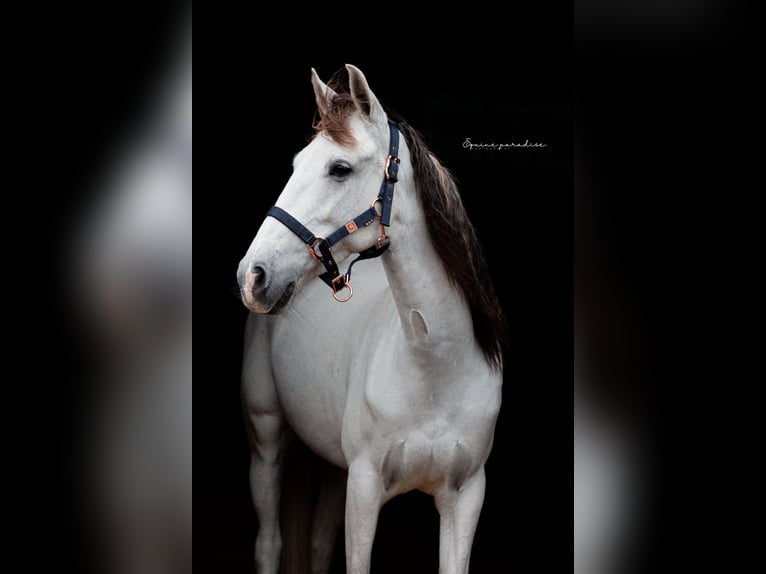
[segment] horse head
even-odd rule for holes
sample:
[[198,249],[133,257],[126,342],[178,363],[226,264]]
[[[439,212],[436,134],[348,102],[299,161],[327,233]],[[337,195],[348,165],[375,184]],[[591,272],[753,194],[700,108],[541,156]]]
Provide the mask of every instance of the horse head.
[[378,194],[389,151],[389,128],[386,114],[360,70],[348,64],[348,93],[339,93],[322,81],[312,68],[312,80],[317,106],[316,134],[309,144],[296,155],[293,161],[293,172],[275,204],[280,213],[288,214],[305,233],[300,238],[296,229],[273,217],[265,219],[239,266],[238,279],[243,302],[252,312],[276,314],[285,308],[302,282],[317,275],[322,257],[315,249],[324,238],[345,227],[348,233],[338,245],[332,245],[332,258],[341,261],[368,248],[385,235],[373,220],[359,227],[351,218],[364,209],[380,210]]

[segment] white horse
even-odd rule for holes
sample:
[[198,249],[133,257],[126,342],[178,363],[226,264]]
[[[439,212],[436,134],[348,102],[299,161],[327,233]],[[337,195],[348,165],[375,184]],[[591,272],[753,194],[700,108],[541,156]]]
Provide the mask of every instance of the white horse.
[[[277,574],[282,546],[279,519],[280,483],[284,452],[294,433],[316,453],[339,468],[344,484],[324,483],[315,513],[311,544],[311,573],[322,574],[329,570],[336,534],[343,522],[343,489],[345,485],[345,541],[347,573],[367,574],[380,507],[394,496],[417,488],[433,496],[440,516],[440,574],[465,574],[485,491],[485,463],[491,450],[494,429],[501,402],[503,321],[476,237],[452,178],[423,144],[418,133],[402,122],[390,128],[387,115],[359,69],[347,64],[348,92],[325,85],[312,68],[312,80],[318,108],[317,136],[295,157],[293,174],[239,265],[238,278],[244,303],[250,311],[245,334],[243,396],[252,451],[250,481],[259,527],[255,547],[256,569],[261,574]],[[317,272],[372,248],[374,258],[355,267],[353,298],[341,304],[351,293],[348,278],[335,271],[332,291],[316,278]],[[330,251],[322,238],[343,227],[347,230]],[[392,190],[397,177],[388,170],[396,162],[399,168],[395,199]],[[393,137],[399,133],[403,136],[395,148]],[[297,226],[279,213],[290,213]]]

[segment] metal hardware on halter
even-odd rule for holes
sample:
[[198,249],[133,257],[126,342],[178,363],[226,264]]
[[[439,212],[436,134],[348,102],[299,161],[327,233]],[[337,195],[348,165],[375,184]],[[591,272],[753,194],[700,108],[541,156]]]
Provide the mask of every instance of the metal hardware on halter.
[[[398,182],[398,165],[400,162],[400,158],[390,155],[389,155],[386,160],[384,171],[387,180],[394,182]],[[396,164],[393,175],[389,171],[392,159]]]
[[334,292],[337,292],[343,289],[345,285],[345,275],[339,275],[331,280],[331,286]]
[[[398,180],[398,172],[400,160],[397,156],[399,147],[399,132],[397,126],[389,120],[390,141],[389,146],[389,153],[384,166],[385,177],[382,183],[377,197],[373,200],[368,209],[349,221],[326,237],[316,236],[306,227],[283,209],[275,205],[270,208],[266,215],[278,220],[305,243],[312,258],[324,266],[326,272],[318,276],[332,289],[334,299],[343,303],[351,299],[353,292],[350,281],[352,267],[358,261],[378,257],[389,248],[390,244],[385,228],[390,225],[391,210],[394,193],[394,185]],[[340,273],[331,251],[334,245],[361,227],[365,227],[378,220],[380,227],[380,235],[375,244],[359,253],[357,257],[350,263],[345,276]],[[338,293],[346,289],[348,290],[348,297],[339,297]],[[382,204],[380,214],[375,207],[376,203]]]
[[[340,275],[332,280],[333,297],[336,301],[341,302],[346,302],[352,298],[353,294],[353,290],[351,285],[348,280],[349,279],[348,275]],[[348,296],[344,298],[337,295],[345,289],[349,290]],[[343,283],[340,287],[336,287],[336,283]]]
[[[382,249],[383,245],[388,239],[388,237],[385,232],[385,227],[381,222],[380,227],[380,235],[376,243],[377,249]],[[374,209],[376,204],[380,202],[382,207],[383,203],[381,197],[376,197],[371,203],[371,208]],[[376,215],[375,219],[379,222],[381,221],[382,213]],[[387,159],[386,168],[386,172],[388,165],[388,161]],[[389,160],[391,157],[389,155]]]
[[321,263],[322,261],[321,256],[316,254],[315,248],[320,242],[325,240],[325,238],[321,236],[316,236],[315,240],[311,244],[307,244],[308,251],[314,260]]
[[338,291],[333,291],[333,297],[336,301],[341,302],[346,302],[350,300],[353,295],[353,291],[352,287],[349,282],[344,285],[345,290],[348,289],[348,296],[344,298],[338,296],[338,293],[344,289]]

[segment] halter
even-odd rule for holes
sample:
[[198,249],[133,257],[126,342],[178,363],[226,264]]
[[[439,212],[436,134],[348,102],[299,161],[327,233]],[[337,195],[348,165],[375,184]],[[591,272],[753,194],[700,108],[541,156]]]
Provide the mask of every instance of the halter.
[[[332,289],[335,301],[344,302],[349,301],[353,294],[350,279],[352,268],[357,261],[379,257],[390,247],[390,241],[384,230],[390,225],[392,204],[394,193],[394,185],[398,180],[398,172],[400,160],[398,156],[399,138],[398,128],[393,122],[389,121],[390,138],[389,153],[385,163],[384,178],[379,192],[368,209],[339,228],[327,237],[317,236],[287,212],[276,205],[271,207],[266,214],[281,222],[306,244],[310,255],[324,266],[326,272],[318,276]],[[381,225],[380,234],[376,244],[362,251],[350,264],[345,274],[341,274],[337,264],[332,255],[332,247],[346,237],[360,228],[369,226],[377,219]],[[345,298],[337,295],[345,289],[349,291]],[[376,203],[381,203],[380,215],[376,209]]]

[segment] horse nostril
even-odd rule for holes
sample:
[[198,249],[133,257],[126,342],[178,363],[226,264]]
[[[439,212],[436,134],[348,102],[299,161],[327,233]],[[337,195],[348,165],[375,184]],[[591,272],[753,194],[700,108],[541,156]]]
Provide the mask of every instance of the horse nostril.
[[254,296],[263,289],[265,282],[265,272],[263,268],[254,264],[251,264],[244,276],[244,281],[241,285],[241,288],[244,299],[248,302],[252,302]]
[[265,272],[262,267],[256,266],[252,269],[253,277],[253,283],[258,284],[263,282],[265,277]]

